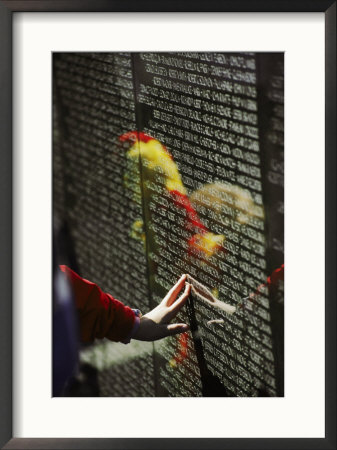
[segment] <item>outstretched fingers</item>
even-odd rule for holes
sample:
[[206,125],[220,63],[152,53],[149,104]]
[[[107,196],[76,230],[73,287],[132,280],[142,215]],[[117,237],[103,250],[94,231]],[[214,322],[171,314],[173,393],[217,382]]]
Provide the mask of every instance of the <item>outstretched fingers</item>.
[[186,302],[190,294],[191,290],[191,285],[188,283],[186,283],[184,292],[183,293],[175,302],[171,304],[170,309],[174,314],[174,315],[178,313],[178,312],[183,306]]
[[183,287],[185,283],[186,279],[186,274],[183,274],[178,281],[170,290],[165,297],[164,300],[167,306],[170,306],[176,299],[179,293]]

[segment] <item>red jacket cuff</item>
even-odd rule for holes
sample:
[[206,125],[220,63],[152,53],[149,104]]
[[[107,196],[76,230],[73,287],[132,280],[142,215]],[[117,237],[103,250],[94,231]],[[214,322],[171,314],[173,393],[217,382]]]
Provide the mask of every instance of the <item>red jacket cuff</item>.
[[74,299],[79,321],[80,337],[81,341],[86,342],[90,342],[97,338],[99,339],[106,338],[113,341],[123,341],[130,335],[134,325],[135,319],[135,314],[132,309],[113,297],[109,294],[102,291],[97,284],[91,282],[81,277],[65,265],[60,266],[61,271],[65,273],[73,289]]

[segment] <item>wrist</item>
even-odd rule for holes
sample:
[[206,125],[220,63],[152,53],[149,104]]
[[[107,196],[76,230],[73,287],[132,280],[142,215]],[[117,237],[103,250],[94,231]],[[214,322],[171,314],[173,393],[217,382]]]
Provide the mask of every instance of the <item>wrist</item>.
[[130,343],[131,339],[135,336],[139,328],[140,324],[140,319],[142,315],[140,310],[138,309],[132,309],[135,315],[133,326],[130,333],[129,334],[125,339],[121,341],[122,343],[126,344]]

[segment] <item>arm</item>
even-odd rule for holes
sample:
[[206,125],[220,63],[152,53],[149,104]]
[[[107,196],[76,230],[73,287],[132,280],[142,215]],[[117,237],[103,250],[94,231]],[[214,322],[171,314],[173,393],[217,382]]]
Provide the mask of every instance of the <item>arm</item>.
[[106,338],[113,341],[122,341],[126,339],[130,336],[136,321],[136,317],[134,311],[107,293],[105,293],[95,284],[81,277],[65,265],[60,266],[61,271],[65,273],[72,287],[74,296],[75,304],[79,320],[79,324],[80,338],[82,342],[90,342],[97,338],[101,339]]
[[[170,324],[170,322],[187,301],[190,291],[190,285],[186,282],[186,275],[183,275],[167,294],[160,304],[148,313],[139,318],[135,311],[101,290],[97,285],[81,277],[65,265],[61,265],[60,270],[65,273],[72,287],[79,320],[80,338],[82,342],[90,342],[97,338],[106,338],[113,341],[129,342],[130,338],[145,341],[151,341],[187,331],[189,328],[187,324]],[[184,285],[185,289],[183,294],[177,298]]]

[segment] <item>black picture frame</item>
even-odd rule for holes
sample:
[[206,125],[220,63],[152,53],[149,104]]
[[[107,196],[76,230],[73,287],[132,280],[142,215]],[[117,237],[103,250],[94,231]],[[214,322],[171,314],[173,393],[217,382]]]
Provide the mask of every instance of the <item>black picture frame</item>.
[[[158,449],[279,449],[336,449],[336,274],[336,0],[240,0],[176,1],[159,2],[152,0],[68,0],[0,0],[0,134],[1,138],[0,165],[0,206],[1,210],[0,235],[0,284],[1,288],[0,319],[0,444],[4,449]],[[14,12],[227,12],[325,12],[325,102],[326,122],[325,127],[326,189],[325,204],[326,208],[325,245],[326,254],[325,293],[326,334],[325,359],[326,380],[325,401],[325,438],[305,439],[299,438],[265,439],[257,438],[214,439],[138,438],[91,439],[79,438],[34,438],[13,438],[12,425],[12,270],[13,257],[12,252],[12,180],[12,20]],[[310,405],[310,394],[308,394],[308,405]]]

